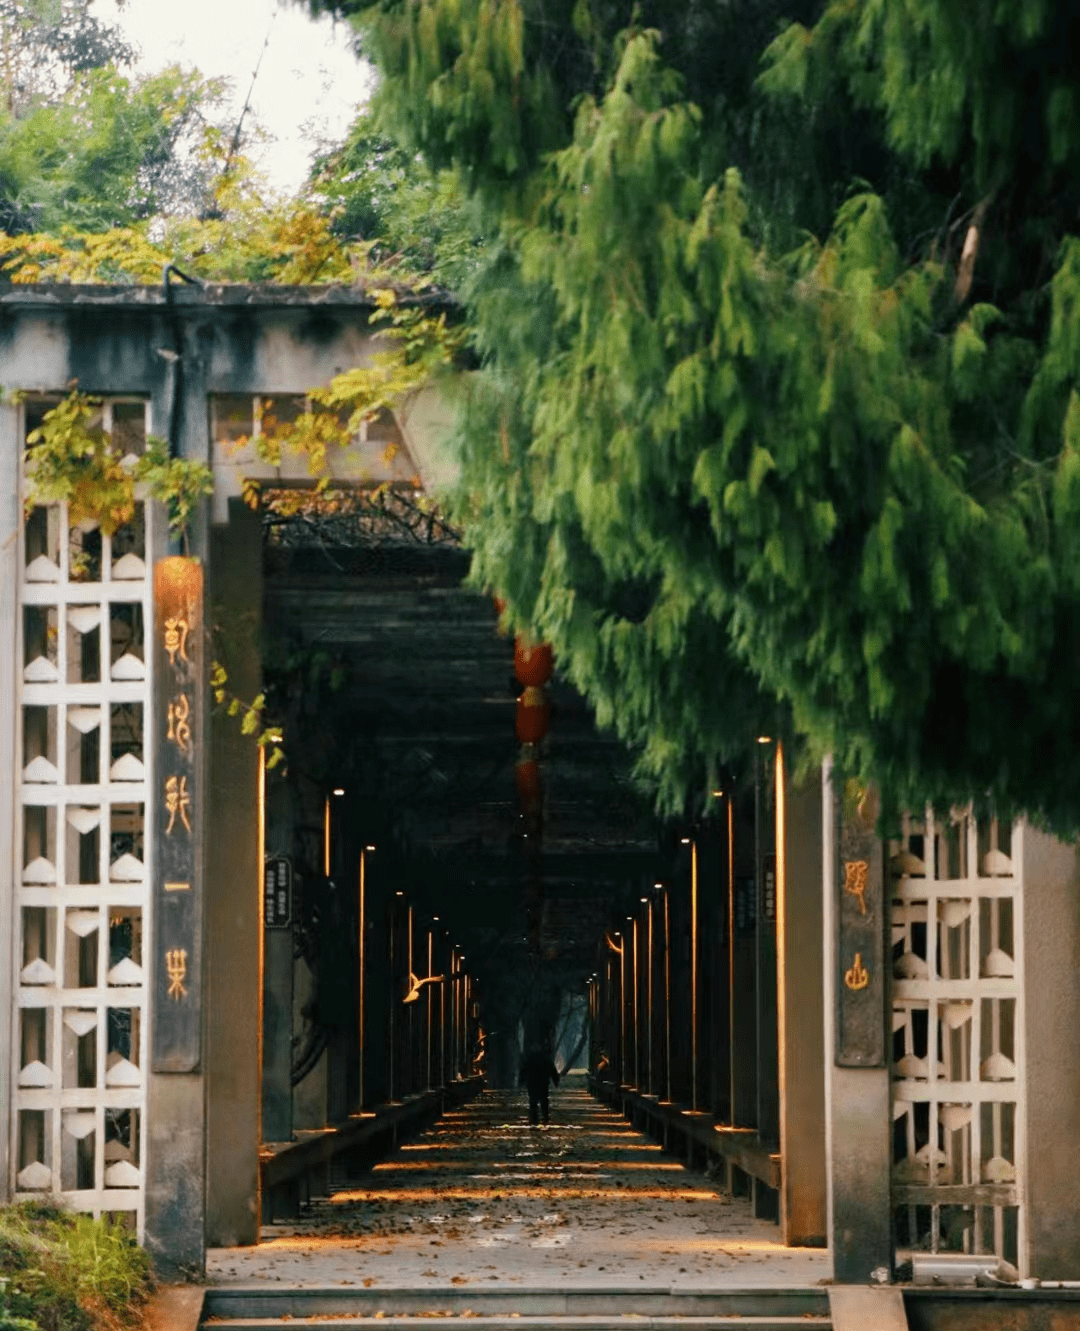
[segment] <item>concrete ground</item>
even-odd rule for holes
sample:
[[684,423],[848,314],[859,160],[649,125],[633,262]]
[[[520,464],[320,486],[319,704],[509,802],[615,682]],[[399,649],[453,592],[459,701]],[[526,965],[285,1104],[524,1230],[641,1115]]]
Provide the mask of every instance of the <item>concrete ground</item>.
[[550,1127],[530,1128],[525,1093],[490,1092],[452,1113],[365,1175],[307,1209],[295,1225],[265,1227],[259,1247],[210,1250],[207,1255],[207,1280],[214,1284],[358,1285],[388,1289],[435,1287],[515,1288],[664,1286],[691,1289],[812,1286],[831,1277],[830,1259],[824,1250],[784,1249],[776,1225],[752,1218],[748,1201],[723,1195],[706,1175],[692,1172],[584,1090],[572,1087],[553,1091]]

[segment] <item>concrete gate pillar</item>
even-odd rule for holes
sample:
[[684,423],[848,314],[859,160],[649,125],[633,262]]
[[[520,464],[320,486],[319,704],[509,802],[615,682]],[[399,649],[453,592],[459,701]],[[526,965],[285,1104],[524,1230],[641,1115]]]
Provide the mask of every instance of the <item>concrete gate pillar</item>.
[[1080,1279],[1080,1191],[1075,1183],[1080,1175],[1080,886],[1080,857],[1076,844],[1067,844],[1025,824],[1020,831],[1023,892],[1021,937],[1015,941],[1025,1011],[1018,1074],[1025,1082],[1026,1134],[1020,1129],[1018,1146],[1020,1176],[1025,1182],[1027,1209],[1026,1235],[1021,1230],[1019,1255],[1022,1274],[1045,1279]]
[[[885,984],[885,900],[882,846],[876,835],[872,810],[864,818],[840,808],[842,791],[835,789],[829,763],[823,778],[823,880],[825,1031],[825,1114],[827,1134],[828,1236],[836,1283],[865,1285],[876,1271],[891,1279],[895,1263],[891,1203],[891,1092],[886,1039]],[[866,912],[859,911],[859,898],[850,889],[861,882],[847,866],[864,865],[860,875]]]
[[827,1222],[824,1007],[821,961],[823,944],[821,777],[794,786],[780,757],[777,775],[778,1012],[779,1046],[781,1181],[780,1216],[784,1244],[791,1246],[825,1246]]
[[[211,725],[211,762],[206,885],[207,949],[207,1247],[257,1243],[259,1223],[260,1057],[261,1029],[261,872],[257,799],[259,758],[254,738],[242,734],[237,719],[215,715]],[[260,628],[262,593],[260,518],[235,500],[229,503],[229,523],[211,532],[210,598],[213,618],[221,633],[231,693],[250,701],[261,689]]]

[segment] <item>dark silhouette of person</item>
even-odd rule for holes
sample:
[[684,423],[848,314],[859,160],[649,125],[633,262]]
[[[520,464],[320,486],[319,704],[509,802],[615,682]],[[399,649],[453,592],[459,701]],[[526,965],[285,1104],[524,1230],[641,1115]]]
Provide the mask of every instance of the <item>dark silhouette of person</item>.
[[550,1056],[540,1048],[534,1048],[525,1057],[521,1065],[519,1084],[526,1086],[529,1097],[529,1114],[530,1124],[537,1125],[541,1120],[546,1125],[549,1120],[549,1082],[557,1086],[559,1082],[559,1074]]

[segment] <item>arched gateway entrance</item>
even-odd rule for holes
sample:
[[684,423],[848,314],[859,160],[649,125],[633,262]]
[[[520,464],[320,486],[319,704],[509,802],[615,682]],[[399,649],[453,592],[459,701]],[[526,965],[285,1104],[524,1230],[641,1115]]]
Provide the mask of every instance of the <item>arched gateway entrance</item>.
[[[543,1040],[584,1071],[599,1101],[709,1169],[789,1246],[828,1245],[837,1279],[860,1281],[911,1253],[995,1254],[1026,1274],[1073,1276],[1080,1215],[1070,1184],[1080,1146],[1071,1085],[1080,1002],[1070,957],[1079,929],[1074,852],[1033,831],[957,817],[909,824],[902,841],[882,847],[864,813],[815,779],[796,786],[771,735],[717,791],[711,816],[692,825],[659,824],[633,791],[624,756],[564,681],[534,682],[488,600],[463,586],[467,558],[423,496],[447,479],[439,404],[421,396],[330,460],[348,495],[332,516],[304,504],[256,515],[238,497],[247,476],[274,490],[310,484],[304,473],[265,467],[245,445],[271,401],[278,413],[371,351],[364,293],[330,289],[22,287],[4,291],[3,386],[29,395],[0,409],[2,633],[0,767],[16,775],[0,808],[0,991],[12,998],[11,1056],[0,1063],[0,1186],[15,1197],[59,1193],[74,1207],[127,1217],[168,1272],[200,1271],[206,1247],[253,1243],[334,1171],[476,1091],[513,1087],[522,1046]],[[179,575],[152,503],[111,536],[54,505],[20,516],[25,435],[71,380],[103,398],[103,427],[136,454],[152,432],[214,467],[216,495],[193,529],[200,576]],[[263,693],[286,729],[287,769],[269,769],[228,705]],[[225,665],[224,702],[212,709],[211,659]]]

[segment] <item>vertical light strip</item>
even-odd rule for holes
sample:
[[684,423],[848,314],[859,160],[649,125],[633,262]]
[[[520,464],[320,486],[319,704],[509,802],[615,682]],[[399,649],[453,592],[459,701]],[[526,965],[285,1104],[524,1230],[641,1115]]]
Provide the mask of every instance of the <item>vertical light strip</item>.
[[[431,1090],[432,1040],[433,1005],[434,998],[433,991],[433,983],[427,984],[426,1043],[426,1082],[425,1089]],[[433,933],[429,927],[428,934],[427,967],[427,976],[433,976]]]
[[648,968],[647,981],[648,1037],[647,1041],[648,1061],[648,1094],[653,1095],[655,1091],[653,1030],[654,1022],[654,932],[653,903],[651,899],[647,902],[647,964]]
[[[258,976],[257,995],[258,1010],[257,1033],[257,1080],[258,1094],[256,1098],[257,1128],[257,1140],[261,1146],[263,1139],[262,1106],[263,1102],[262,1092],[264,1059],[265,911],[265,895],[263,889],[263,880],[266,870],[266,760],[265,749],[260,745],[258,749],[257,776],[257,860],[256,889],[258,897]],[[256,1210],[256,1216],[261,1215],[261,1198]]]
[[330,797],[326,796],[324,811],[324,876],[329,879],[331,871],[331,804]]
[[634,1057],[633,1061],[634,1081],[635,1088],[640,1089],[640,1071],[639,1067],[640,1049],[639,1002],[639,961],[638,956],[639,934],[639,920],[635,917],[633,921],[633,1013],[634,1035]]
[[[440,1036],[439,1045],[439,1084],[444,1089],[447,1083],[446,1054],[446,1010],[448,991],[452,989],[452,966],[448,968],[446,981],[440,986],[440,1006],[439,1010],[440,1024],[439,1032]],[[445,929],[443,935],[444,942],[443,955],[445,955]]]
[[[777,967],[778,1098],[780,1110],[779,1127],[781,1161],[785,1158],[789,1106],[787,1102],[789,1091],[786,1072],[788,1047],[786,1006],[787,1002],[786,985],[787,974],[786,957],[786,804],[785,767],[782,743],[778,740],[774,760],[775,806],[774,818],[775,892]],[[786,1215],[788,1202],[786,1197],[781,1199],[781,1213]]]
[[666,887],[664,892],[665,986],[665,1044],[666,1066],[666,1088],[665,1103],[670,1104],[672,1092],[671,1009],[670,935],[670,916],[669,895]]
[[620,991],[619,995],[620,1011],[620,1023],[619,1028],[620,1052],[619,1085],[626,1085],[629,1059],[628,1050],[626,1012],[626,946],[627,940],[625,936],[621,939],[621,946],[619,951],[620,961]]
[[458,993],[456,976],[457,972],[457,948],[453,947],[450,954],[450,964],[451,986],[450,993],[451,1015],[450,1045],[451,1053],[450,1079],[455,1081],[458,1068],[458,1042],[457,1038],[458,1028]]
[[618,1049],[618,1031],[615,1022],[615,1006],[613,998],[614,982],[614,963],[610,953],[606,960],[604,999],[605,1041],[610,1070],[613,1078],[617,1067]]
[[[407,1053],[405,1061],[405,1073],[407,1080],[402,1082],[405,1095],[412,1094],[415,1089],[414,1081],[415,1075],[415,1052],[413,1040],[415,1021],[414,1009],[416,1004],[408,1004],[405,1030]],[[413,926],[413,908],[410,904],[407,909],[407,989],[411,988],[414,971]]]
[[469,1020],[470,976],[466,974],[463,984],[464,995],[463,1000],[463,1062],[466,1068],[466,1075],[471,1076],[474,1071],[469,1056]]
[[696,1111],[698,1107],[698,1022],[699,1018],[698,1003],[698,854],[695,839],[691,843],[691,1045],[691,1110]]
[[358,1035],[359,1039],[358,1058],[358,1109],[363,1111],[365,1102],[365,1060],[366,1050],[365,1027],[365,947],[366,921],[366,847],[362,847],[360,854],[358,951]]
[[729,1115],[731,1126],[735,1126],[735,1101],[736,1079],[735,1044],[735,894],[734,871],[734,820],[733,813],[734,795],[729,793],[727,799],[727,863],[728,885],[728,993],[729,1027]]
[[388,955],[389,965],[388,1038],[387,1042],[388,1092],[388,1103],[395,1104],[395,1047],[397,1035],[396,1015],[398,999],[397,978],[397,927],[398,923],[397,896],[390,898],[388,911],[389,917]]

